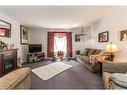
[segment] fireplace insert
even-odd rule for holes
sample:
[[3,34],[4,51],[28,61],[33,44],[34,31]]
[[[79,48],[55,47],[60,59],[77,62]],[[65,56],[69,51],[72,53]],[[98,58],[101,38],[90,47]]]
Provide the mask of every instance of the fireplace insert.
[[13,67],[13,58],[9,57],[9,58],[4,59],[4,67],[6,73],[7,71],[13,69],[14,65]]

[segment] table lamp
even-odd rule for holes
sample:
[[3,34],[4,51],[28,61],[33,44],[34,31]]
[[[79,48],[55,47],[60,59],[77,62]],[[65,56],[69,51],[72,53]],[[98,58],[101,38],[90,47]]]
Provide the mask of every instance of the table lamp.
[[108,44],[107,45],[105,51],[108,52],[110,52],[112,54],[110,55],[112,60],[111,60],[112,62],[114,57],[113,53],[120,51],[119,50],[116,44],[114,44],[111,42]]

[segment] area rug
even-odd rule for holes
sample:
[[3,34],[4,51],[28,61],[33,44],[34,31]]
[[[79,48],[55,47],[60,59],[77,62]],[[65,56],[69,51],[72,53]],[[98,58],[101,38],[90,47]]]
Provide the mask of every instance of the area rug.
[[65,64],[61,62],[57,62],[55,63],[54,63],[44,66],[34,69],[32,69],[33,74],[34,73],[43,80],[47,80],[65,71],[71,68],[73,66],[66,64]]

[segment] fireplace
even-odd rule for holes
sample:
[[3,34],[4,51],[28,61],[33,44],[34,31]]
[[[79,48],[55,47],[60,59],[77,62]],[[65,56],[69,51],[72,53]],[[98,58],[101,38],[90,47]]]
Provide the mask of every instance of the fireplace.
[[13,49],[11,50],[6,50],[0,51],[0,76],[1,76],[17,68],[17,49]]
[[13,69],[14,65],[13,67],[13,58],[11,57],[4,59],[4,71],[6,72],[12,69]]

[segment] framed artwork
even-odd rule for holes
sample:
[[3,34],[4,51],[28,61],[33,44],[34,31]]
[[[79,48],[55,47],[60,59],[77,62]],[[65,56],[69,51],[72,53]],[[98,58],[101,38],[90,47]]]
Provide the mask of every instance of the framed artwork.
[[80,42],[80,35],[79,34],[75,34],[75,42]]
[[121,31],[120,32],[120,41],[127,41],[127,30],[123,30]]
[[99,33],[98,36],[98,42],[108,42],[109,40],[109,35],[108,31],[104,31],[106,32]]
[[20,40],[21,44],[28,44],[29,42],[29,29],[26,27],[22,25],[20,25]]
[[11,24],[2,20],[0,20],[0,36],[3,37],[11,37]]

